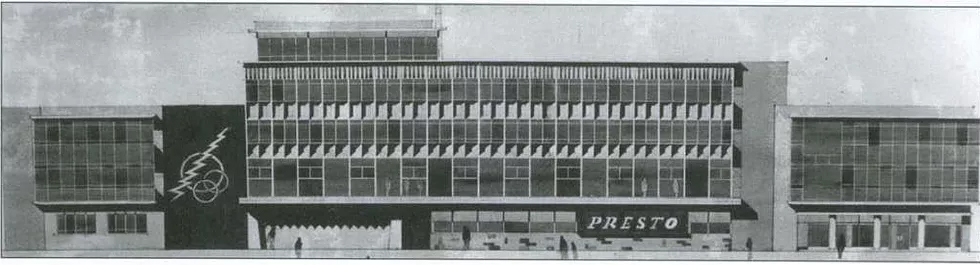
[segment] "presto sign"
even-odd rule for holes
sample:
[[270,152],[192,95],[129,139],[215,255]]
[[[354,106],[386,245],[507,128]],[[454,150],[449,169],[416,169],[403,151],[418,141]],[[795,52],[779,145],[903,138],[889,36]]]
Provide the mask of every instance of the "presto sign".
[[687,212],[658,212],[634,211],[630,212],[578,212],[578,232],[581,237],[615,238],[620,237],[632,238],[636,237],[681,238],[689,237]]

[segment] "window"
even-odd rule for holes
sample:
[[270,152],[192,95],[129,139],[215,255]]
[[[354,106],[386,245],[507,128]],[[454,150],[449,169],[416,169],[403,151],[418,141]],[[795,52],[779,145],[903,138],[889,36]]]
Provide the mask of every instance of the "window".
[[299,159],[298,164],[299,162],[298,174],[299,196],[322,196],[323,174],[323,161],[319,159]]
[[691,226],[691,233],[696,234],[730,234],[730,213],[726,212],[691,212],[689,215]]
[[507,159],[505,162],[505,192],[506,196],[528,197],[530,193],[529,187],[530,183],[530,172],[529,161],[525,159]]
[[803,250],[813,248],[829,247],[829,220],[829,216],[825,215],[799,215],[797,218],[797,249]]
[[556,167],[557,183],[557,197],[579,197],[581,193],[581,165],[579,160],[571,159],[559,159],[557,169]]
[[114,213],[108,215],[108,225],[109,233],[147,233],[147,215],[144,213]]
[[351,195],[356,196],[376,196],[375,183],[376,182],[374,161],[369,159],[352,159],[351,162],[350,172],[351,190]]
[[455,159],[453,162],[453,196],[470,196],[474,197],[478,195],[478,168],[476,159]]
[[879,124],[875,123],[871,123],[869,126],[868,135],[868,142],[869,146],[876,146],[880,144],[881,132]]
[[422,159],[404,159],[402,167],[402,196],[427,196],[427,167],[426,160]]
[[950,237],[950,233],[951,225],[925,225],[925,247],[938,247],[943,248],[951,246]]
[[906,168],[906,172],[905,187],[908,189],[916,189],[917,185],[917,168],[914,166],[907,166]]
[[633,193],[633,167],[632,160],[609,160],[608,181],[608,191],[610,197],[630,197]]
[[95,213],[61,213],[56,216],[58,225],[57,232],[59,234],[92,234],[96,233],[96,217]]

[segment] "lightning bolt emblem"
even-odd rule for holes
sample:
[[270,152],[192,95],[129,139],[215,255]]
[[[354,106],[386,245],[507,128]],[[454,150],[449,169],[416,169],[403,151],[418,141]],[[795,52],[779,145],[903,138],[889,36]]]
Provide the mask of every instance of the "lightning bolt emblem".
[[[189,155],[181,164],[181,173],[184,177],[178,181],[180,183],[175,187],[168,190],[168,191],[176,195],[170,200],[173,201],[181,197],[186,193],[185,189],[189,189],[195,185],[195,179],[202,174],[198,171],[208,165],[207,161],[210,159],[216,163],[219,171],[223,173],[224,169],[223,164],[211,153],[219,147],[219,143],[226,138],[226,134],[229,128],[225,128],[216,135],[216,139],[210,143],[206,149],[200,152]],[[189,162],[192,158],[196,158],[190,163],[194,166],[185,170]]]

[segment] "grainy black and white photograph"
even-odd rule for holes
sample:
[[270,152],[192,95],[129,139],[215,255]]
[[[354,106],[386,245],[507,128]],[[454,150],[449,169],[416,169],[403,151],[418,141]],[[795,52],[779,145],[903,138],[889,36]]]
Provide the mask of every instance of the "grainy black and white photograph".
[[224,259],[415,260],[657,261],[980,262],[980,3],[895,1],[876,7],[830,0],[808,4],[775,1],[721,5],[717,2],[529,3],[485,2],[242,3],[6,2],[0,4],[2,27],[2,116],[2,257],[17,259],[49,258]]

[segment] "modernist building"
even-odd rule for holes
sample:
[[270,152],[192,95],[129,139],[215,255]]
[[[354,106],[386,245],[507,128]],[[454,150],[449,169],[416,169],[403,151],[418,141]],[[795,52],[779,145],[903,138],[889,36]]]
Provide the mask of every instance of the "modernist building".
[[775,250],[830,250],[835,248],[839,237],[844,237],[846,248],[861,251],[980,251],[980,202],[978,190],[978,161],[980,154],[980,116],[975,108],[896,107],[818,107],[782,106],[777,110],[776,127],[776,175],[775,232],[787,236],[775,238]]
[[301,237],[306,249],[465,249],[464,231],[471,235],[470,250],[556,250],[562,240],[582,251],[678,250],[709,251],[744,250],[749,239],[759,251],[831,251],[841,236],[850,251],[980,251],[978,183],[978,112],[971,108],[871,107],[787,107],[787,63],[783,62],[680,63],[510,61],[457,61],[440,58],[441,30],[433,21],[311,23],[256,22],[258,60],[245,63],[245,102],[229,106],[169,106],[121,111],[33,111],[34,153],[35,206],[43,211],[46,248],[289,249]]
[[[246,63],[247,194],[239,201],[249,209],[249,247],[290,247],[298,236],[312,248],[350,248],[461,249],[463,230],[472,232],[472,249],[556,250],[561,237],[585,250],[728,250],[736,233],[743,242],[754,231],[766,231],[758,213],[766,210],[765,196],[753,196],[753,206],[742,200],[747,179],[765,179],[765,174],[745,178],[740,153],[749,150],[765,155],[764,145],[744,146],[749,141],[762,142],[772,124],[742,122],[743,114],[771,115],[772,106],[785,103],[785,64],[754,64],[752,84],[746,85],[746,65],[738,63],[643,63],[443,61],[437,60],[439,30],[432,21],[407,21],[382,25],[327,23],[256,23],[259,62]],[[743,90],[758,90],[760,104],[743,112]],[[746,125],[756,126],[763,133],[742,135]]]
[[155,124],[157,117],[149,112],[134,116],[126,115],[98,115],[88,116],[74,112],[67,116],[57,115],[65,111],[52,110],[48,115],[34,116],[34,139],[35,205],[43,211],[44,245],[46,249],[162,249],[164,245],[163,213],[157,206],[158,193],[155,188],[156,160],[160,145]]

